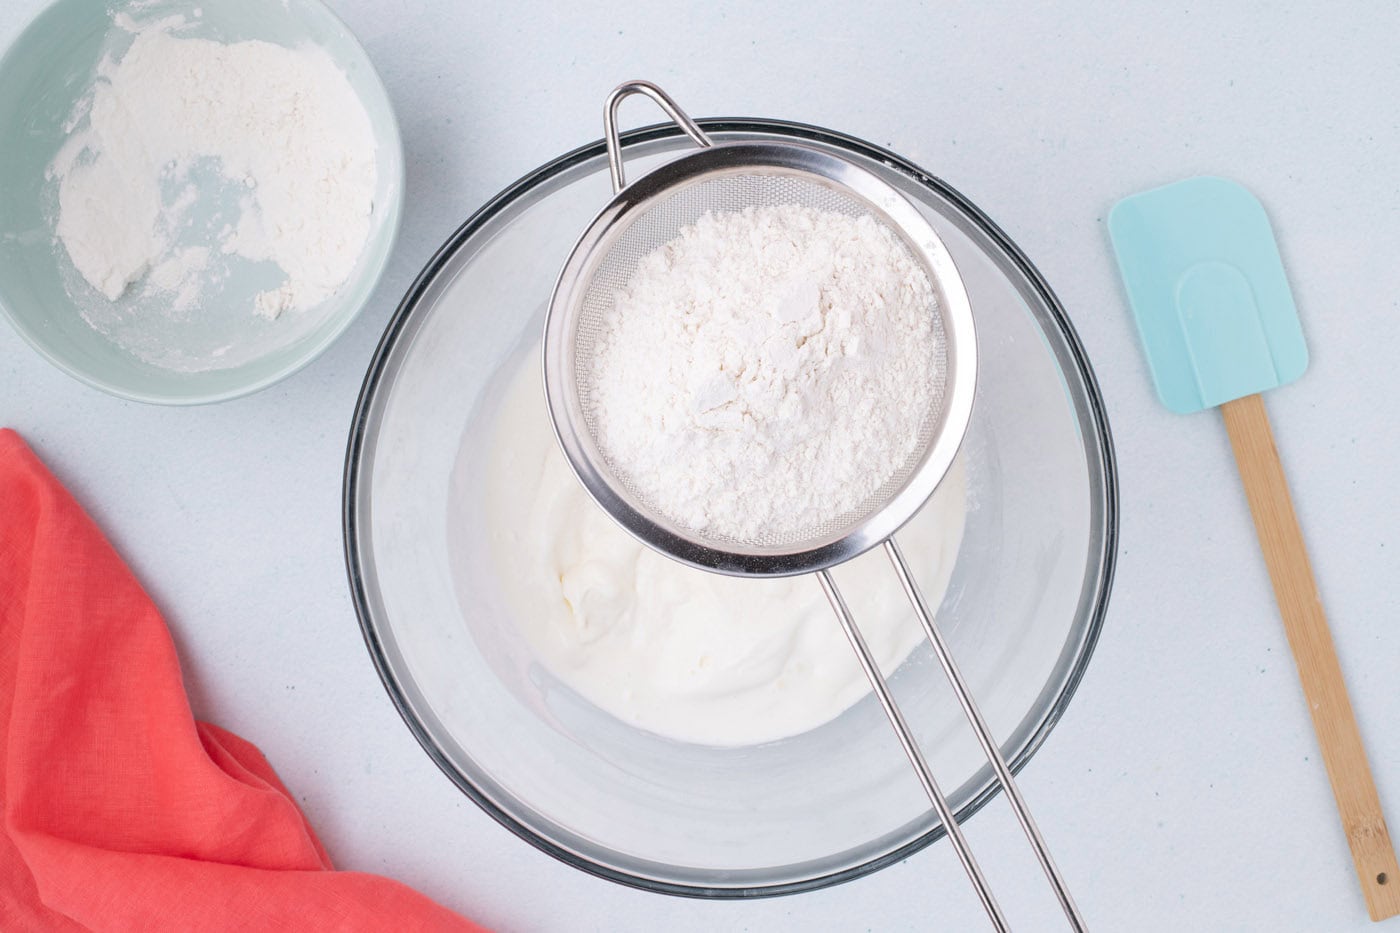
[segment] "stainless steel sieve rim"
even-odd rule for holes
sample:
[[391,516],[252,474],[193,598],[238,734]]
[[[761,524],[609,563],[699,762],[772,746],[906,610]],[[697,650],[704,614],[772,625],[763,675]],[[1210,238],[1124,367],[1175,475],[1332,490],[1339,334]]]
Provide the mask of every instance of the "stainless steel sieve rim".
[[[575,475],[598,505],[635,539],[687,565],[731,575],[789,576],[813,572],[838,565],[884,542],[916,514],[945,476],[957,454],[971,416],[976,376],[976,339],[969,299],[950,253],[930,224],[904,197],[869,172],[843,159],[797,144],[744,143],[712,145],[661,166],[618,191],[583,232],[558,277],[547,316],[543,348],[545,393],[555,434]],[[612,475],[605,458],[586,429],[581,399],[571,373],[576,337],[574,322],[580,310],[587,282],[617,237],[626,229],[626,220],[685,186],[722,177],[768,173],[790,176],[855,196],[897,235],[930,273],[947,341],[947,371],[944,404],[933,431],[934,439],[900,489],[872,513],[834,535],[786,546],[713,546],[697,541],[635,500]],[[623,181],[619,161],[613,181]]]

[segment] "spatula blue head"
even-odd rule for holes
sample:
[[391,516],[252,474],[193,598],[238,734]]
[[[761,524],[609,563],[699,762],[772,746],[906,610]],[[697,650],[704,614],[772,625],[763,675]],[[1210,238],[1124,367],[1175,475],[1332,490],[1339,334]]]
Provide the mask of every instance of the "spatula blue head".
[[1243,186],[1217,177],[1197,177],[1153,189],[1120,200],[1109,214],[1109,232],[1158,395],[1172,412],[1190,413],[1282,385],[1299,377],[1307,367],[1308,353],[1272,229],[1261,203]]

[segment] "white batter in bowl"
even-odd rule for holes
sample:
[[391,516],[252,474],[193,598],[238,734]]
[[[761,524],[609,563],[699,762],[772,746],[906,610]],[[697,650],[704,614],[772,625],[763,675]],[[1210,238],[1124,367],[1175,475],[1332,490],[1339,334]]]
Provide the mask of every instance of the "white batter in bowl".
[[[871,690],[820,588],[804,577],[749,579],[719,575],[684,566],[648,549],[622,530],[592,501],[569,468],[551,430],[543,396],[538,350],[533,350],[509,374],[492,435],[483,493],[491,543],[508,607],[540,662],[565,684],[622,721],[674,739],[716,745],[756,744],[795,735],[830,722]],[[925,638],[898,582],[880,551],[866,554],[835,570],[847,599],[861,610],[862,631],[885,672],[890,675]],[[926,598],[937,606],[951,577],[964,524],[965,480],[960,462],[900,537],[906,554],[927,583]]]

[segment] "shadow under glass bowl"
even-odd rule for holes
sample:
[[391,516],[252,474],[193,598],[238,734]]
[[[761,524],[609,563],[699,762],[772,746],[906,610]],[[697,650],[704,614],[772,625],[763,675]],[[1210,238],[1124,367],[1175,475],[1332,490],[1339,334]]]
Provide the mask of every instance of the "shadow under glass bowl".
[[[751,747],[717,748],[676,742],[625,725],[581,698],[532,659],[499,591],[482,501],[491,427],[510,372],[537,346],[556,275],[582,229],[611,197],[606,159],[601,141],[550,162],[494,198],[453,235],[414,283],[384,335],[365,381],[349,439],[344,490],[345,539],[351,587],[368,648],[390,696],[424,749],[456,785],[501,823],[536,846],[588,872],[644,889],[691,896],[736,897],[790,893],[849,880],[898,860],[945,835],[873,697],[868,696],[827,725],[784,740]],[[1022,768],[1065,709],[1093,650],[1107,604],[1116,544],[1116,481],[1108,427],[1094,378],[1067,318],[1039,274],[997,227],[955,191],[889,152],[831,131],[768,120],[701,120],[716,141],[790,141],[834,152],[874,172],[909,198],[942,236],[964,277],[979,330],[978,392],[964,449],[969,507],[961,549],[938,614],[944,633],[1013,769]],[[997,792],[997,785],[925,644],[895,672],[890,683],[960,820],[966,819]],[[639,130],[623,138],[632,178],[690,147],[673,125]]]

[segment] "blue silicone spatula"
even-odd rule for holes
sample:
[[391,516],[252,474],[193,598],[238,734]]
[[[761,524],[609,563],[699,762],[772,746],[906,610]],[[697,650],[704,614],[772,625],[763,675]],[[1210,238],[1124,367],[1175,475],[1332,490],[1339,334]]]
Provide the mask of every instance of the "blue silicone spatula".
[[1159,397],[1170,410],[1184,414],[1218,406],[1221,410],[1347,838],[1372,921],[1400,915],[1400,873],[1275,444],[1261,393],[1300,377],[1307,365],[1307,349],[1270,223],[1259,201],[1241,185],[1219,178],[1200,176],[1127,197],[1114,206],[1109,218],[1110,235]]

